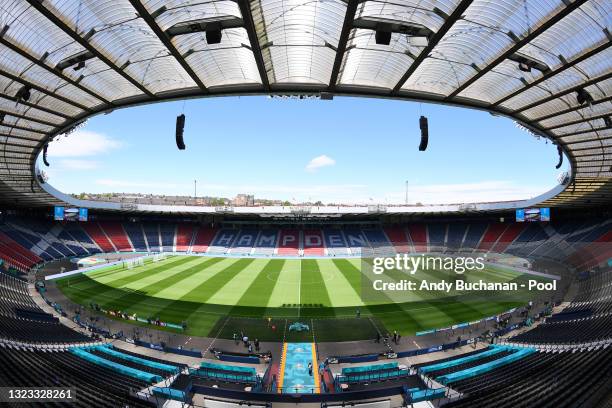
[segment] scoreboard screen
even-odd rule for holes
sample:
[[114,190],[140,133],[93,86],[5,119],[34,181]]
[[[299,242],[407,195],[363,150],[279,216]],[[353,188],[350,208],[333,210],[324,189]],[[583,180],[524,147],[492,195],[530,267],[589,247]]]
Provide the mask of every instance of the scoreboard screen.
[[550,208],[530,208],[526,209],[516,209],[516,222],[550,222]]
[[54,209],[54,220],[59,221],[79,221],[84,222],[88,221],[88,208],[73,208],[60,206],[56,206]]

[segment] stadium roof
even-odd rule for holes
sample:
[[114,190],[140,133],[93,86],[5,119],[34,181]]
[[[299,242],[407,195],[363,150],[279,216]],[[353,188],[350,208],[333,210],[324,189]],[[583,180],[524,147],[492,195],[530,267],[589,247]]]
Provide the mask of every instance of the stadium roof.
[[0,200],[6,204],[47,205],[59,202],[37,184],[34,165],[39,152],[50,139],[71,130],[89,116],[136,104],[191,97],[256,94],[327,93],[430,101],[483,109],[515,119],[534,134],[547,137],[562,147],[572,163],[572,181],[564,191],[545,203],[549,205],[602,204],[612,202],[612,66],[611,35],[612,3],[608,0],[368,0],[223,0],[2,0],[0,8]]

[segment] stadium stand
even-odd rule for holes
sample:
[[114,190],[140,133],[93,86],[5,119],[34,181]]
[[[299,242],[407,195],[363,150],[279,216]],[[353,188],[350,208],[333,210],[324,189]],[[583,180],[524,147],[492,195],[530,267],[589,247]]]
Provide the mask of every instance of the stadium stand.
[[568,263],[580,270],[586,270],[612,257],[612,222],[567,222],[539,224],[463,222],[453,223],[412,224],[405,230],[401,228],[358,228],[352,227],[298,230],[276,229],[212,229],[185,224],[130,223],[102,222],[103,229],[96,223],[68,223],[64,225],[43,222],[25,223],[18,219],[13,219],[9,222],[0,222],[0,230],[6,238],[3,243],[4,261],[23,269],[40,262],[101,252],[115,252],[116,248],[125,251],[173,252],[175,248],[181,252],[220,254],[282,256],[360,256],[362,247],[375,248],[387,254],[420,252],[431,250],[438,252],[474,251],[509,254],[524,258],[543,259]]
[[217,233],[217,229],[212,229],[201,227],[199,227],[196,232],[196,233],[192,247],[192,251],[195,253],[203,253],[207,252],[210,245]]
[[424,224],[412,224],[408,226],[407,230],[416,252],[427,252],[429,251],[427,231],[427,226]]
[[274,229],[264,229],[260,231],[254,246],[253,254],[270,256],[275,254],[278,241],[278,230]]
[[149,251],[150,252],[161,252],[161,244],[158,225],[156,224],[143,224],[143,230]]
[[176,251],[181,252],[189,252],[195,229],[193,225],[187,224],[178,224],[176,231]]
[[121,223],[115,222],[108,222],[104,223],[99,223],[100,228],[101,228],[117,250],[121,252],[132,252],[134,249]]
[[24,248],[1,231],[0,233],[0,259],[19,270],[25,272],[38,263],[42,262],[42,258],[30,251]]
[[410,253],[415,251],[412,246],[407,237],[406,232],[403,228],[396,227],[394,228],[388,228],[384,229],[384,231],[389,240],[395,248],[396,253]]
[[78,224],[74,223],[68,223],[64,225],[64,233],[69,234],[73,241],[79,243],[82,247],[86,249],[89,254],[95,254],[101,252],[101,250],[88,235]]
[[42,311],[30,296],[27,287],[27,282],[0,272],[0,338],[31,343],[68,343],[89,342],[89,338],[60,324],[57,318]]
[[469,223],[468,227],[467,232],[462,245],[461,250],[466,251],[476,249],[479,245],[486,230],[488,226],[486,223],[479,222]]
[[160,235],[162,247],[162,252],[175,252],[175,245],[176,225],[169,223],[161,223],[159,226]]
[[243,229],[245,230],[240,230],[229,251],[230,254],[249,255],[252,251],[255,243],[258,236],[258,229]]
[[363,233],[360,229],[354,228],[347,228],[344,230],[344,234],[350,254],[358,256],[362,254],[362,248],[369,247],[369,245]]
[[504,252],[507,248],[518,236],[522,231],[525,225],[518,223],[510,223],[501,235],[495,244],[491,249],[491,252],[495,252],[500,253]]
[[477,249],[480,251],[487,251],[491,250],[493,246],[497,243],[501,236],[505,231],[507,227],[507,224],[497,223],[490,223]]
[[135,251],[140,252],[146,252],[148,251],[146,242],[144,236],[142,227],[140,223],[132,223],[128,222],[123,224],[123,227],[128,236],[133,247]]
[[568,351],[560,352],[554,351],[534,353],[516,361],[483,374],[454,382],[452,387],[462,393],[464,398],[442,405],[447,408],[490,407],[501,408],[538,407],[560,408],[591,407],[609,391],[610,379],[612,368],[609,363],[612,359],[612,347],[600,347],[596,349],[576,352]]
[[216,235],[212,241],[208,249],[207,253],[214,254],[223,254],[227,253],[236,239],[239,234],[239,230],[227,229],[221,229]]
[[427,225],[427,231],[428,243],[429,251],[438,252],[443,252],[446,238],[447,226],[445,223],[433,223]]
[[103,252],[115,252],[116,249],[108,238],[104,233],[97,223],[93,222],[82,223],[82,226],[85,231],[93,240]]
[[77,399],[71,406],[87,408],[92,407],[103,407],[114,408],[118,406],[127,407],[154,407],[155,405],[137,398],[134,393],[146,386],[145,382],[136,380],[113,371],[86,361],[68,352],[54,352],[34,350],[25,350],[13,348],[7,349],[4,344],[0,344],[0,364],[4,367],[11,367],[11,370],[0,370],[0,385],[8,387],[73,387],[78,384],[78,392]]
[[328,255],[333,256],[344,256],[349,254],[346,242],[343,234],[342,229],[334,229],[328,228],[323,230],[324,241],[325,247],[326,245]]
[[301,247],[301,236],[300,231],[296,230],[287,230],[281,229],[279,235],[279,239],[277,255],[282,255],[297,256]]
[[448,226],[447,238],[445,248],[447,252],[457,252],[462,246],[467,230],[469,224],[463,223],[450,223]]
[[322,256],[325,255],[325,250],[323,237],[322,232],[323,231],[316,229],[303,230],[303,254],[306,255]]

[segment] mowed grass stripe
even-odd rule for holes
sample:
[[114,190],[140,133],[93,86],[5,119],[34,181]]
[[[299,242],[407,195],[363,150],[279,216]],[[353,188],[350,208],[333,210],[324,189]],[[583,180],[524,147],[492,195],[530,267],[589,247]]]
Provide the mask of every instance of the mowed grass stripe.
[[333,278],[325,281],[326,288],[330,298],[331,306],[335,307],[346,306],[352,306],[363,305],[363,301],[359,295],[354,289],[344,275],[339,269],[335,263],[327,262],[322,262],[322,260],[316,260],[319,264],[319,268],[326,268]]
[[158,297],[173,300],[179,299],[194,288],[218,273],[233,265],[237,260],[234,258],[212,258],[220,261],[210,264],[208,264],[206,268],[203,268],[195,273],[185,277],[184,279],[164,288],[155,295]]
[[304,259],[301,263],[300,292],[300,304],[305,305],[313,304],[316,305],[321,304],[327,307],[331,306],[331,303],[325,282],[325,280],[320,270],[319,265],[315,259]]
[[208,269],[224,260],[221,258],[208,258],[203,261],[186,269],[183,270],[152,283],[141,290],[151,297],[160,297],[159,294],[163,291],[168,290],[174,286],[181,286],[184,280],[198,273]]
[[184,313],[186,319],[199,308],[200,304],[206,303],[211,296],[225,285],[236,275],[251,264],[256,259],[239,259],[238,261],[205,280],[192,289],[179,299],[173,301],[162,309],[157,312],[160,316],[171,314],[176,315],[180,315]]
[[102,278],[92,277],[97,281],[103,284],[118,288],[128,285],[132,283],[153,275],[164,272],[171,268],[178,267],[194,260],[196,257],[185,256],[159,262],[146,266],[142,266],[131,270],[127,269]]
[[152,268],[147,266],[141,267],[143,269],[130,270],[131,274],[127,276],[123,275],[123,271],[117,273],[123,276],[110,282],[101,282],[91,277],[87,274],[80,275],[80,280],[76,283],[73,282],[72,278],[67,278],[57,281],[59,287],[69,287],[72,292],[79,298],[85,299],[94,298],[101,298],[106,294],[116,290],[122,286],[135,282],[147,276],[163,272],[170,268],[179,266],[192,260],[196,257],[181,257],[172,261],[162,261]]
[[240,258],[235,262],[216,274],[201,283],[181,297],[180,300],[187,301],[192,301],[204,303],[207,302],[214,293],[222,289],[233,277],[253,263],[255,259]]
[[170,278],[184,270],[189,269],[195,266],[200,265],[204,262],[203,258],[195,257],[191,257],[190,261],[178,266],[168,267],[161,273],[157,273],[146,276],[139,280],[130,283],[122,287],[119,287],[120,291],[107,293],[105,303],[110,304],[113,302],[129,293],[138,293],[150,296],[153,286],[154,285],[161,281],[167,282]]
[[104,304],[105,307],[111,309],[122,310],[136,303],[144,301],[148,298],[151,298],[152,294],[199,271],[205,268],[207,263],[215,260],[213,259],[200,259],[198,263],[184,270],[180,270],[175,273],[171,273],[170,276],[161,276],[157,273],[154,277],[162,277],[153,282],[134,291],[125,291],[124,295],[114,300]]
[[279,276],[279,275],[285,264],[285,259],[280,259],[278,260],[269,260],[267,264],[262,269],[246,291],[242,295],[236,304],[240,306],[258,306],[267,305],[271,296]]
[[361,280],[362,278],[360,269],[346,259],[332,259],[333,263],[353,289],[357,296],[361,299]]
[[267,304],[268,307],[279,307],[284,304],[296,304],[299,302],[300,294],[301,264],[300,260],[287,259],[283,268],[278,275],[277,280]]
[[255,259],[254,262],[234,276],[223,288],[223,289],[216,292],[209,298],[208,302],[215,304],[235,305],[266,265],[269,261],[265,259]]

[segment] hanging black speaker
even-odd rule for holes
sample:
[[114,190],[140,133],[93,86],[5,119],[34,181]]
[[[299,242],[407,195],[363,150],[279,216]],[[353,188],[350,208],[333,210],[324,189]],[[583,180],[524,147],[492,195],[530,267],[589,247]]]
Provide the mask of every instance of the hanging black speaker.
[[428,121],[427,117],[421,116],[419,120],[419,122],[421,133],[421,141],[419,147],[419,151],[424,151],[427,149],[428,143]]
[[561,146],[558,145],[557,147],[559,158],[558,164],[554,167],[557,169],[558,169],[562,166],[563,162],[563,152]]
[[222,34],[221,25],[219,24],[212,24],[212,23],[206,28],[205,37],[206,35],[206,40],[208,44],[218,44],[220,43],[222,38]]
[[47,156],[48,144],[45,144],[43,148],[43,162],[48,168],[50,165],[48,161]]
[[376,30],[375,33],[375,40],[376,44],[381,45],[389,45],[391,40],[391,31],[383,30]]
[[178,116],[177,115],[176,126],[176,144],[179,150],[185,150],[186,147],[184,143],[183,137],[185,121],[185,116],[186,115],[182,114]]

